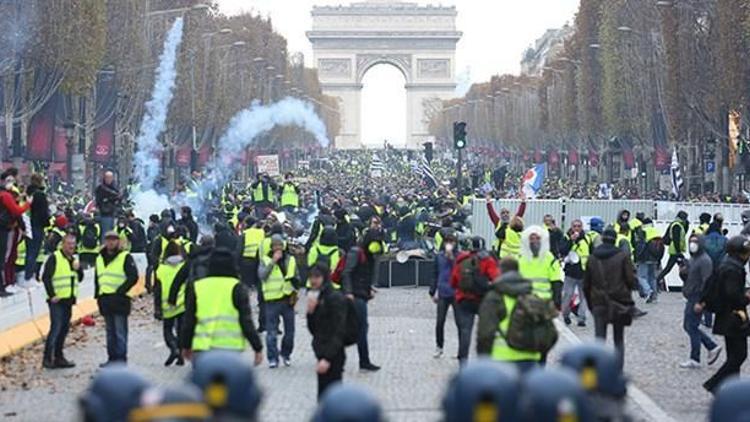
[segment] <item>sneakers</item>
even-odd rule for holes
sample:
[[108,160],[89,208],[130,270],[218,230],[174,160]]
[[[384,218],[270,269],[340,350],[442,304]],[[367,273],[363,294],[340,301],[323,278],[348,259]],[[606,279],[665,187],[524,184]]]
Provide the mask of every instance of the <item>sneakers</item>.
[[64,357],[60,357],[60,358],[55,359],[55,367],[58,368],[72,368],[76,366],[74,362],[68,360]]
[[720,346],[717,346],[713,349],[708,351],[708,365],[712,365],[717,361],[720,356],[723,349],[723,346],[718,345]]
[[443,349],[439,347],[438,346],[433,354],[433,358],[438,359],[442,357],[443,355]]
[[580,327],[586,327],[586,322],[581,320],[582,321],[578,321],[577,326]]
[[361,364],[360,366],[360,370],[363,371],[376,372],[382,369],[378,366],[371,363],[366,363],[368,364]]
[[697,369],[701,368],[701,364],[698,362],[692,359],[688,360],[679,364],[680,368],[687,369]]
[[652,292],[651,294],[646,301],[647,304],[654,304],[658,302],[658,299],[657,292]]
[[286,357],[282,358],[283,363],[285,367],[290,367],[292,365],[291,358],[289,357]]
[[644,316],[648,314],[648,312],[638,309],[640,308],[634,307],[633,310],[633,318],[639,318]]
[[279,364],[278,361],[273,361],[269,362],[269,367],[270,369],[274,369],[278,368]]
[[570,318],[571,317],[566,316],[564,317],[563,318],[565,325],[570,325],[572,322]]

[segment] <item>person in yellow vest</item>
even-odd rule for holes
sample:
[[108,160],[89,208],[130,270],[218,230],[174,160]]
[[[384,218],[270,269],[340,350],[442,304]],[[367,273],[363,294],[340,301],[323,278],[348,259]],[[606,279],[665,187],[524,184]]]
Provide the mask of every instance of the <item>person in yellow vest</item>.
[[88,214],[84,214],[82,220],[78,226],[78,241],[79,239],[78,251],[79,257],[84,268],[93,267],[95,264],[96,258],[99,252],[100,242],[101,236],[99,224]]
[[295,212],[296,209],[300,207],[299,193],[299,189],[293,182],[293,174],[290,172],[285,175],[285,180],[280,189],[280,205],[283,210],[290,213]]
[[[683,263],[687,252],[687,234],[689,229],[688,216],[686,212],[681,210],[677,213],[676,218],[668,227],[667,231],[669,243],[665,238],[665,244],[669,246],[667,250],[669,257],[668,262],[661,272],[657,277],[657,284],[665,283],[664,279],[672,270],[675,265]],[[666,284],[664,288],[666,291]]]
[[275,192],[277,191],[278,187],[268,175],[260,172],[257,177],[257,181],[251,185],[253,203],[256,210],[256,217],[261,218],[266,213],[268,208],[273,208],[276,201]]
[[503,273],[498,282],[493,284],[491,288],[482,301],[478,311],[477,352],[478,356],[489,356],[494,360],[513,364],[523,373],[527,372],[537,366],[542,358],[542,353],[515,349],[506,342],[504,335],[508,333],[511,316],[515,308],[519,296],[532,293],[532,282],[522,277],[518,272],[518,263],[512,258],[504,258],[500,264]]
[[63,239],[61,248],[50,255],[45,264],[42,279],[46,292],[49,309],[50,329],[45,342],[43,361],[43,367],[47,369],[66,368],[71,368],[76,365],[64,357],[63,350],[64,342],[69,330],[72,313],[72,307],[76,302],[78,291],[78,285],[83,279],[83,271],[75,254],[76,246],[76,238],[74,234],[66,234]]
[[116,232],[120,238],[120,248],[126,251],[130,251],[132,242],[133,232],[129,226],[126,217],[123,216],[118,219],[118,222],[116,228]]
[[211,252],[206,276],[188,282],[185,286],[185,306],[179,338],[179,344],[185,359],[193,359],[194,352],[200,353],[212,350],[223,350],[241,353],[245,350],[248,342],[255,353],[255,365],[262,363],[262,342],[254,325],[250,305],[249,292],[246,286],[242,284],[238,276],[235,251],[218,246]]
[[699,215],[699,225],[693,230],[691,235],[706,235],[711,221],[711,215],[704,212]]
[[496,231],[496,236],[498,240],[499,250],[498,257],[503,258],[507,257],[518,258],[521,253],[521,236],[524,229],[524,223],[522,217],[514,216],[506,226],[499,225]]
[[108,360],[100,366],[104,366],[118,362],[127,362],[128,318],[131,308],[131,297],[127,294],[138,281],[138,270],[134,260],[130,254],[122,249],[120,236],[114,230],[105,234],[105,243],[96,260],[94,285],[95,283],[95,297],[98,303],[99,310],[105,321],[107,350]]
[[560,245],[560,253],[563,258],[565,279],[563,284],[561,308],[563,319],[566,325],[570,325],[571,301],[575,292],[578,291],[579,304],[576,314],[579,327],[586,327],[586,320],[587,306],[582,293],[582,283],[587,262],[593,246],[590,242],[591,237],[584,231],[582,220],[578,219],[572,221],[571,226]]
[[257,220],[253,216],[249,215],[245,218],[245,228],[240,239],[240,249],[241,253],[240,266],[240,273],[242,282],[246,287],[257,291],[257,297],[259,313],[259,332],[265,331],[265,308],[263,304],[262,292],[258,280],[258,269],[261,250],[265,240],[265,231],[262,226],[262,222]]
[[540,226],[531,226],[522,232],[521,243],[521,253],[518,260],[520,275],[532,282],[534,292],[539,298],[553,300],[559,310],[561,304],[562,280],[562,273],[559,262],[549,250],[549,232]]
[[[336,231],[332,228],[325,228],[322,233],[319,243],[315,244],[312,249],[308,252],[307,261],[308,268],[312,268],[317,263],[321,263],[332,272],[336,269],[341,256],[337,241]],[[339,284],[332,282],[333,288],[338,289],[342,288]],[[309,282],[306,287],[310,287]]]
[[184,365],[184,360],[180,352],[177,337],[183,313],[184,313],[185,285],[181,286],[175,299],[174,305],[169,303],[170,290],[177,275],[185,264],[184,251],[179,243],[175,241],[170,241],[165,249],[165,257],[155,274],[154,295],[155,305],[160,307],[162,319],[164,340],[170,352],[169,356],[165,362],[165,366],[169,366],[175,362],[179,366]]
[[[294,344],[295,322],[294,307],[297,297],[297,278],[296,261],[294,257],[286,251],[283,236],[274,233],[270,240],[271,247],[269,251],[261,257],[258,273],[261,282],[266,316],[265,326],[266,332],[267,357],[270,369],[277,368],[279,364],[279,356],[286,367],[291,366],[291,356]],[[277,342],[278,328],[280,318],[283,322],[283,335],[281,346],[280,357]]]

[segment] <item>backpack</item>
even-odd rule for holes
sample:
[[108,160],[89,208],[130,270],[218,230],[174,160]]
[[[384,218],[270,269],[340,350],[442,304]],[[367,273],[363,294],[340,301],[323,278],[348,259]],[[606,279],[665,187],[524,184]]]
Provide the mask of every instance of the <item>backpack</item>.
[[672,223],[667,228],[664,235],[662,237],[663,244],[667,246],[671,245],[672,241],[671,236]]
[[464,292],[482,296],[489,290],[490,286],[487,277],[483,276],[479,271],[480,257],[476,254],[472,254],[472,255],[462,260],[459,264],[460,275],[458,283],[459,289]]
[[633,230],[631,238],[633,243],[634,253],[637,262],[645,261],[648,257],[648,247],[644,230],[637,228]]
[[359,337],[360,327],[360,323],[353,300],[346,299],[345,298],[347,309],[345,329],[344,340],[344,346],[349,346],[353,345],[357,343]]
[[[348,254],[343,254],[340,258],[336,267],[331,274],[331,281],[336,284],[341,285],[342,283],[342,275],[343,271],[346,266],[346,258]],[[366,259],[364,252],[362,248],[358,248],[358,259],[359,263],[365,263]]]
[[651,239],[647,244],[647,252],[650,257],[654,258],[657,262],[661,262],[661,261],[664,256],[666,249],[663,238],[658,238]]
[[83,232],[81,235],[81,243],[84,248],[91,250],[96,249],[98,245],[99,238],[96,227],[93,225],[89,224],[85,226]]
[[504,336],[508,345],[515,349],[543,353],[547,353],[556,343],[558,339],[558,333],[553,321],[558,314],[553,301],[542,299],[532,294],[526,294],[517,297],[516,304],[511,314],[507,332]]
[[[338,253],[338,249],[333,249],[330,253],[326,254],[322,254],[318,248],[318,256],[316,262],[324,264],[327,268],[331,269],[331,264],[334,254]],[[338,267],[338,262],[337,264],[337,269]],[[341,259],[339,259],[340,263]]]

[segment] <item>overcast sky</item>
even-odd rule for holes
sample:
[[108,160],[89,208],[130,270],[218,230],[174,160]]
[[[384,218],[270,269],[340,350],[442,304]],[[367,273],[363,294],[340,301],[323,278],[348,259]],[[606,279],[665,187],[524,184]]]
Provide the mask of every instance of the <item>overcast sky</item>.
[[[457,28],[465,34],[457,46],[457,74],[459,79],[474,82],[486,81],[494,74],[519,73],[521,55],[546,29],[559,27],[573,20],[580,0],[448,0],[444,1],[416,1],[423,4],[457,5],[458,11]],[[405,130],[405,111],[395,110],[393,99],[395,95],[404,95],[403,78],[398,72],[385,65],[375,67],[368,73],[363,98],[365,136],[368,142],[381,142],[384,137],[403,141]],[[312,27],[310,12],[313,5],[348,4],[346,0],[218,0],[223,12],[232,14],[248,10],[271,16],[275,29],[287,38],[290,52],[303,51],[310,66],[312,56],[311,46],[304,33]],[[370,110],[381,110],[377,114]]]

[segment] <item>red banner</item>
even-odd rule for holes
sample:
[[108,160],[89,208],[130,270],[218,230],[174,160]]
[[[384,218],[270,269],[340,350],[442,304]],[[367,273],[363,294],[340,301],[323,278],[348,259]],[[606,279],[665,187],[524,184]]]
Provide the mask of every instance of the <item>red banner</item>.
[[594,150],[593,149],[589,149],[589,156],[588,161],[589,159],[589,165],[593,167],[598,167],[599,165],[599,157],[598,153]]
[[54,126],[57,98],[55,94],[32,118],[30,124],[27,149],[26,154],[26,159],[33,160],[52,161],[52,146],[55,129]]
[[190,167],[192,148],[190,144],[179,146],[175,153],[175,164],[177,167],[188,168]]
[[206,165],[209,161],[211,157],[212,153],[212,149],[209,143],[205,141],[201,146],[198,151],[198,165],[202,167]]
[[547,163],[551,166],[557,167],[559,165],[560,161],[560,157],[558,151],[553,149],[548,152]]
[[67,145],[66,129],[63,127],[57,126],[55,127],[53,148],[54,156],[53,161],[57,163],[67,163],[67,154],[68,150]]
[[622,152],[624,168],[627,170],[631,170],[631,169],[635,168],[635,158],[634,153],[632,149],[626,149]]
[[109,162],[114,155],[114,143],[115,121],[115,117],[114,115],[94,131],[94,143],[93,141],[90,157],[92,161],[102,163]]
[[667,169],[671,166],[669,153],[666,146],[660,145],[656,146],[654,156],[654,166],[657,171],[662,171]]
[[578,148],[570,148],[568,154],[568,164],[571,165],[578,165],[580,160],[579,157],[579,153],[577,149]]

